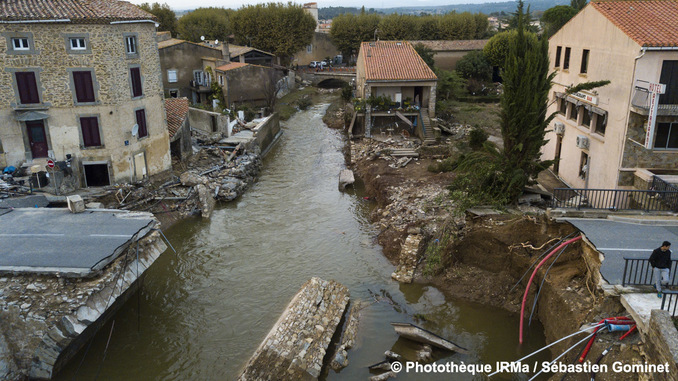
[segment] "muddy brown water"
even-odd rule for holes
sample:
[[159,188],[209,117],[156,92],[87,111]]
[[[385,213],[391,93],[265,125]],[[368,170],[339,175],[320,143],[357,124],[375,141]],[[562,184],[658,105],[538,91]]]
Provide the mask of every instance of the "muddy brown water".
[[[328,380],[365,380],[371,375],[366,366],[382,361],[384,351],[391,349],[412,357],[419,344],[399,338],[388,322],[412,322],[441,335],[470,350],[468,355],[434,351],[438,363],[487,363],[514,360],[544,345],[543,327],[534,321],[521,348],[517,343],[518,316],[499,309],[449,298],[432,286],[419,284],[403,285],[391,280],[390,275],[394,268],[384,257],[374,238],[377,232],[368,221],[371,204],[363,199],[361,187],[343,194],[337,190],[338,173],[345,165],[342,149],[346,141],[341,133],[326,128],[321,119],[330,96],[322,96],[318,104],[283,123],[284,135],[266,158],[259,180],[239,199],[216,210],[210,220],[189,219],[172,226],[166,233],[179,255],[167,250],[149,270],[142,288],[114,316],[114,328],[106,351],[111,326],[110,322],[96,335],[89,349],[84,348],[55,379],[64,380],[234,380],[300,286],[312,276],[336,280],[349,287],[352,298],[372,302],[376,293],[381,301],[362,309],[357,343],[349,353],[350,365],[338,373],[330,370],[322,377]],[[451,379],[458,380],[483,379],[466,374],[415,374],[402,371],[397,379],[410,380]],[[523,375],[508,375],[500,379],[528,379]],[[548,352],[533,360],[545,361]],[[416,320],[414,315],[425,316],[426,321]]]

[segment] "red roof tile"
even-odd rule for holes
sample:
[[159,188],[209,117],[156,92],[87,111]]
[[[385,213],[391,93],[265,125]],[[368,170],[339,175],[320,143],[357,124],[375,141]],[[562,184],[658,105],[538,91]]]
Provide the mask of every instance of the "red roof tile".
[[250,65],[247,63],[235,62],[231,62],[229,63],[216,68],[216,70],[223,71],[227,71],[244,67]]
[[366,80],[437,80],[436,76],[415,50],[409,42],[393,41],[379,41],[375,42],[363,42],[361,45],[361,50],[360,54],[364,56]]
[[1,0],[0,5],[0,20],[14,21],[29,20],[42,20],[69,19],[73,21],[83,21],[92,22],[101,21],[106,22],[124,20],[144,20],[151,19],[155,20],[155,16],[126,1],[110,0]]
[[613,0],[609,1],[595,1],[590,4],[638,44],[645,47],[678,46],[678,2],[674,0],[640,0],[626,1]]
[[171,140],[183,124],[187,116],[189,109],[189,102],[187,97],[183,97],[181,98],[169,98],[165,99],[165,104],[167,119],[167,124],[170,138]]

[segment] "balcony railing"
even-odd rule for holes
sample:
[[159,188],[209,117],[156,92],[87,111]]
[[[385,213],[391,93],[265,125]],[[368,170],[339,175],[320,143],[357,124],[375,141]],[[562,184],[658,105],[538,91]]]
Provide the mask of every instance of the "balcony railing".
[[[633,92],[633,96],[631,101],[631,105],[646,112],[648,112],[651,106],[650,98],[649,85],[649,81],[637,80]],[[664,104],[660,103],[658,106],[658,110],[661,114],[663,110],[665,113],[672,114],[678,110],[678,105],[674,104]]]
[[588,189],[556,188],[554,191],[552,204],[552,208],[577,209],[633,210],[654,211],[667,211],[678,212],[678,191],[674,190],[659,190],[655,189],[643,190]]
[[666,290],[663,291],[661,309],[669,312],[673,318],[678,314],[678,291]]

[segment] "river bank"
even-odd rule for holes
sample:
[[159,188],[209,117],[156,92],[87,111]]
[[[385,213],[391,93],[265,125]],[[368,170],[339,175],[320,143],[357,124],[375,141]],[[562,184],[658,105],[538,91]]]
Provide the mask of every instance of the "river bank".
[[[407,249],[404,244],[414,234],[422,234],[414,274],[414,283],[434,285],[448,296],[500,308],[513,313],[518,313],[527,281],[521,277],[555,237],[562,238],[577,231],[571,224],[550,221],[541,210],[531,207],[522,211],[517,209],[481,215],[459,212],[449,197],[447,187],[455,176],[454,172],[433,173],[427,170],[430,165],[437,165],[451,154],[464,139],[464,135],[450,138],[449,143],[438,147],[422,148],[415,142],[399,139],[383,142],[363,139],[351,141],[350,155],[347,161],[365,184],[367,195],[378,203],[370,217],[379,230],[378,240],[386,257],[395,266],[402,260],[402,251]],[[548,341],[552,342],[578,330],[584,324],[625,312],[618,297],[606,296],[597,286],[600,261],[585,257],[583,244],[576,244],[569,248],[553,267],[543,284],[534,315],[544,326],[544,332]],[[625,340],[625,344],[614,343],[617,349],[604,358],[601,363],[610,365],[616,361],[631,363],[643,360],[640,334],[634,334]],[[388,151],[406,144],[413,146],[420,155],[403,169],[397,166]],[[594,359],[615,340],[610,335],[594,345],[588,358]],[[610,372],[597,376],[601,380],[637,380],[638,374],[621,374]],[[554,347],[552,353],[554,357],[576,342],[572,339]],[[535,300],[537,287],[533,287],[527,300]],[[535,278],[538,285],[545,275],[542,269]],[[573,375],[570,379],[590,379],[590,375]],[[570,354],[565,361],[571,361],[575,354]],[[562,375],[553,375],[552,379],[560,379]]]

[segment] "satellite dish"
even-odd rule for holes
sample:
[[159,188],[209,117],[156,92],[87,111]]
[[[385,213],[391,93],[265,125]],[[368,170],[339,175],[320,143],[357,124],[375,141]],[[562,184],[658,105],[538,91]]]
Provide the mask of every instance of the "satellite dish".
[[205,36],[201,36],[200,38],[202,42],[203,41],[205,40]]
[[138,124],[134,124],[132,128],[132,136],[136,136],[138,135],[138,131],[139,127]]
[[218,39],[214,41],[215,45],[218,45],[219,42]]

